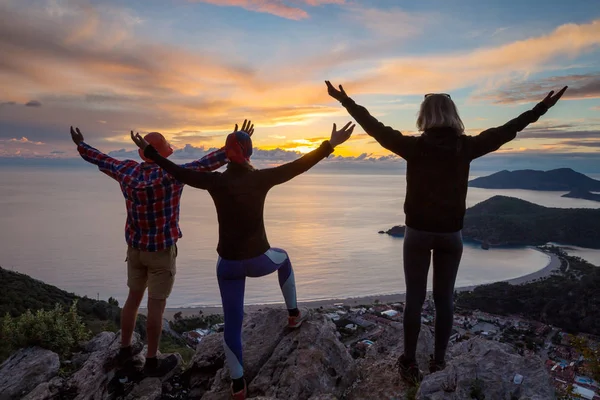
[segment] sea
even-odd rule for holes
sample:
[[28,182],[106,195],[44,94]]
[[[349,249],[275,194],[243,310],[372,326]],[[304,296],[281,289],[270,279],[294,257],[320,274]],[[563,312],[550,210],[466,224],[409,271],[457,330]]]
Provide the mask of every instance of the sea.
[[[287,250],[293,264],[299,301],[308,301],[400,293],[405,291],[402,254],[403,239],[377,233],[405,222],[402,207],[405,194],[405,176],[399,172],[355,173],[351,171],[312,170],[270,191],[265,207],[265,223],[270,245]],[[95,169],[83,166],[66,168],[0,167],[0,267],[20,272],[79,295],[102,299],[115,298],[122,304],[127,296],[124,230],[126,212],[118,184]],[[180,225],[184,236],[178,243],[179,252],[175,285],[168,303],[169,308],[220,305],[216,274],[218,228],[214,205],[207,192],[186,186],[182,197]],[[549,256],[530,247],[494,248],[486,251],[473,243],[466,243],[456,286],[468,286],[513,278],[539,270],[548,264]],[[492,190],[469,188],[467,202],[470,207],[497,194],[516,197],[545,206],[565,208],[599,208],[598,203],[584,200],[561,198],[562,192],[541,192],[521,190]],[[282,303],[276,273],[264,278],[248,278],[245,295],[246,304]],[[568,251],[600,266],[600,251],[571,247]]]

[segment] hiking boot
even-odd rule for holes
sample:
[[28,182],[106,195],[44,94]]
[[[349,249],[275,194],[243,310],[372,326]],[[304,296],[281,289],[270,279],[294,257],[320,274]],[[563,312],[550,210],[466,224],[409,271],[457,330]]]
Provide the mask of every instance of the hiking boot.
[[288,316],[288,327],[292,329],[296,329],[300,327],[305,320],[307,319],[307,315],[298,310],[298,315],[296,316]]
[[147,377],[162,377],[166,375],[175,369],[179,364],[179,359],[173,354],[161,359],[155,358],[147,358],[143,369],[144,373]]
[[410,360],[406,358],[403,353],[399,358],[396,364],[398,368],[400,374],[403,380],[410,384],[415,385],[421,382],[423,378],[423,374],[420,370],[416,360]]
[[438,362],[435,360],[433,355],[430,355],[429,368],[430,373],[434,373],[442,370],[446,368],[446,361]]
[[247,391],[247,387],[245,379],[244,381],[244,388],[241,390],[237,392],[234,392],[233,389],[233,384],[232,382],[231,389],[231,396],[232,400],[244,400],[246,399]]
[[110,359],[105,363],[104,367],[105,371],[117,368],[122,368],[126,363],[132,359],[142,351],[144,346],[141,342],[138,341],[129,346],[120,348],[116,356]]

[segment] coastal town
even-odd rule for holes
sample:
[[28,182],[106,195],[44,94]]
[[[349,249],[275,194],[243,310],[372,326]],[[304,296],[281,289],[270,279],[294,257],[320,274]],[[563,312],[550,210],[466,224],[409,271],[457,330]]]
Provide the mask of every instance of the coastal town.
[[[567,399],[600,400],[600,384],[588,376],[589,367],[585,358],[578,349],[575,339],[585,340],[588,346],[594,348],[600,344],[600,339],[589,335],[572,336],[556,327],[514,316],[499,316],[477,311],[456,309],[450,345],[475,337],[512,344],[520,355],[525,356],[537,355],[542,358],[557,393]],[[322,314],[336,325],[340,340],[345,344],[354,359],[364,357],[369,347],[374,345],[388,327],[400,328],[402,324],[404,302],[384,303],[375,300],[375,304],[351,306],[341,303],[313,310]],[[223,323],[215,323],[210,326],[184,332],[182,336],[191,347],[195,347],[207,335],[222,331]],[[422,324],[433,326],[435,312],[433,299],[428,296],[423,309]],[[520,384],[524,378],[515,371],[514,384]]]

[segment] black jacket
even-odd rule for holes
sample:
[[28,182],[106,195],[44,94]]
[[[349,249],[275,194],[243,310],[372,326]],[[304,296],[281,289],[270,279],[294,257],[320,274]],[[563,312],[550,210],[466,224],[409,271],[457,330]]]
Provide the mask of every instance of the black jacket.
[[407,136],[381,123],[363,107],[356,104],[352,99],[348,98],[341,103],[361,127],[385,148],[407,160],[407,188],[404,209],[406,216],[406,225],[414,229],[431,232],[455,232],[462,229],[466,203],[470,162],[475,159],[498,149],[504,144],[514,139],[517,133],[522,130],[529,124],[538,120],[548,109],[543,102],[502,126],[486,130],[476,136],[469,136],[449,128],[436,128],[428,130],[419,136]]
[[215,204],[219,223],[219,240],[217,251],[222,258],[230,260],[241,260],[256,257],[267,251],[270,247],[265,231],[263,215],[264,205],[267,193],[273,186],[281,184],[306,171],[331,154],[333,149],[329,142],[325,140],[320,147],[306,154],[295,161],[273,168],[252,171],[231,162],[226,172],[202,172],[184,168],[159,155],[151,145],[145,149],[144,155],[154,161],[175,178],[183,183],[198,188],[208,190]]

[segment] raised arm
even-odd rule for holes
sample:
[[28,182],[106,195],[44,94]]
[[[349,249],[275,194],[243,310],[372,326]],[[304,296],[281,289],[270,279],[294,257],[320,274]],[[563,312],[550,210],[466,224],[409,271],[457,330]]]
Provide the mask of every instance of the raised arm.
[[341,130],[337,131],[334,123],[330,140],[326,140],[316,149],[304,155],[295,161],[281,165],[282,166],[257,171],[256,174],[261,183],[270,187],[286,182],[299,175],[305,172],[311,168],[324,158],[328,157],[334,150],[336,146],[346,141],[351,135],[355,126],[348,122]]
[[383,147],[406,159],[408,156],[409,158],[417,138],[403,135],[401,132],[383,124],[370,114],[366,108],[355,103],[346,93],[341,84],[338,91],[329,81],[325,81],[330,95],[341,103],[360,126]]
[[81,157],[88,162],[98,166],[99,170],[114,179],[119,180],[122,174],[121,173],[122,169],[127,166],[128,162],[115,159],[103,153],[91,146],[85,143],[83,136],[79,128],[75,128],[75,131],[71,126],[70,131],[72,139],[77,146],[77,149]]
[[[206,155],[200,159],[189,163],[181,165],[186,168],[201,171],[213,171],[218,169],[229,162],[228,161],[224,148],[219,149]],[[250,137],[254,132],[254,126],[250,120],[245,120],[240,131],[246,132]],[[238,124],[235,123],[234,132],[238,131]]]
[[556,94],[552,90],[541,103],[539,103],[532,109],[523,113],[516,118],[501,126],[488,129],[473,137],[468,140],[469,146],[470,158],[475,159],[491,152],[498,150],[501,146],[515,138],[518,132],[522,131],[530,124],[535,122],[553,106],[554,106],[567,89],[567,85]]
[[157,152],[155,148],[148,144],[144,138],[139,133],[135,135],[131,130],[131,137],[138,147],[143,150],[145,156],[153,161],[176,179],[181,182],[197,188],[208,190],[214,184],[216,177],[214,173],[210,172],[204,172],[186,168],[178,165],[163,157]]
[[218,169],[224,165],[227,164],[228,160],[225,153],[225,149],[221,148],[206,155],[200,159],[187,163],[180,165],[185,168],[197,171],[213,171]]

